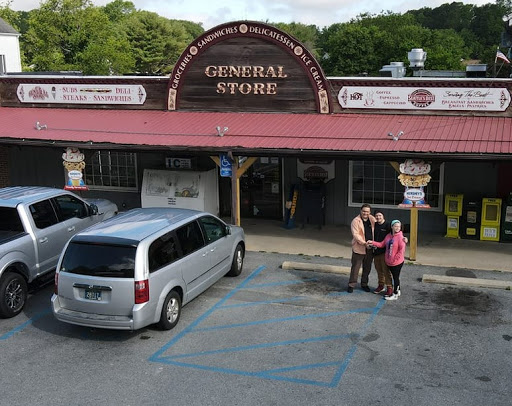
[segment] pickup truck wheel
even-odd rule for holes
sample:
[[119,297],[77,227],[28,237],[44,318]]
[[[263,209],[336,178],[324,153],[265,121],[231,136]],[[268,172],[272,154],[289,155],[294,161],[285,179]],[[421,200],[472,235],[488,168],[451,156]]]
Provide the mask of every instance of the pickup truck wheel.
[[161,316],[158,325],[161,329],[165,330],[169,330],[175,327],[179,320],[181,312],[181,299],[179,295],[176,291],[171,291],[169,293],[164,301],[161,312]]
[[25,279],[20,275],[16,273],[6,273],[0,280],[0,317],[7,318],[13,317],[20,313],[24,306],[27,296],[27,285]]
[[235,277],[240,275],[242,271],[244,258],[244,250],[241,245],[242,244],[238,244],[235,250],[234,257],[233,255],[232,265],[230,270],[227,274],[227,276]]

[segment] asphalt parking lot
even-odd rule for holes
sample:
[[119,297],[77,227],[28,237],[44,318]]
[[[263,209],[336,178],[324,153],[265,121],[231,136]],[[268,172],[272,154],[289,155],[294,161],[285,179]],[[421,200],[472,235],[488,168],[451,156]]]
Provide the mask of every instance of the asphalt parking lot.
[[[60,323],[51,316],[49,301],[54,286],[34,288],[24,312],[14,319],[0,319],[1,389],[2,404],[75,405],[162,405],[167,404],[210,405],[359,405],[363,404],[426,405],[510,405],[509,388],[512,374],[509,362],[512,357],[512,292],[507,290],[471,288],[421,283],[422,273],[454,274],[480,278],[480,271],[405,266],[402,275],[402,296],[397,302],[387,302],[379,296],[356,289],[353,294],[345,293],[348,276],[318,272],[280,269],[284,260],[348,265],[345,259],[248,252],[242,276],[235,278],[224,278],[197,299],[185,306],[178,326],[169,332],[148,328],[133,332],[92,329]],[[375,281],[376,275],[373,270],[369,281]]]

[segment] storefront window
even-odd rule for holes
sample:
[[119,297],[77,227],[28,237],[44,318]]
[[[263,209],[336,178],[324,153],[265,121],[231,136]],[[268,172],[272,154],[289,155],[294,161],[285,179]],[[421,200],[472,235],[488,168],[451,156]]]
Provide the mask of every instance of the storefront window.
[[91,189],[126,190],[137,190],[137,176],[136,153],[112,151],[97,151],[93,153],[86,153],[86,165],[84,171],[85,183]]
[[[398,178],[399,173],[395,169],[388,161],[350,161],[349,165],[350,177],[349,206],[359,206],[365,202],[378,207],[383,207],[396,208],[404,199],[403,195],[405,188],[400,182]],[[434,210],[441,211],[441,197],[443,193],[442,184],[444,164],[440,164],[432,163],[430,173],[431,179],[428,185],[424,188],[425,196],[425,200]]]

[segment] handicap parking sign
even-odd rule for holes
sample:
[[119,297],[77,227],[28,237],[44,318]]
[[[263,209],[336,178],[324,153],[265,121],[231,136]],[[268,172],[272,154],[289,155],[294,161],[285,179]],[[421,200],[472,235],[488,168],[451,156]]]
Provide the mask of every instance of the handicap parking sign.
[[225,177],[231,177],[232,175],[232,166],[231,162],[227,156],[228,155],[220,155],[220,176]]

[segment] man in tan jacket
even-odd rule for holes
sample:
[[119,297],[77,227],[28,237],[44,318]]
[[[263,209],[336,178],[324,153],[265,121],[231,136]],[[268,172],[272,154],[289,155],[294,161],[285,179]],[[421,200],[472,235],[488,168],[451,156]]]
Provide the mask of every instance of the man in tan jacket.
[[373,239],[375,219],[371,214],[371,206],[368,204],[363,204],[360,210],[360,214],[353,219],[351,223],[352,241],[352,247],[351,270],[347,291],[352,293],[357,284],[358,275],[362,265],[363,272],[361,278],[361,289],[367,292],[371,292],[368,285],[369,275],[371,270],[373,257],[372,248],[367,247],[366,241]]

